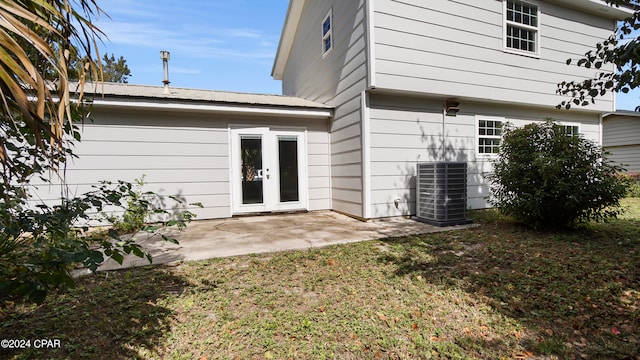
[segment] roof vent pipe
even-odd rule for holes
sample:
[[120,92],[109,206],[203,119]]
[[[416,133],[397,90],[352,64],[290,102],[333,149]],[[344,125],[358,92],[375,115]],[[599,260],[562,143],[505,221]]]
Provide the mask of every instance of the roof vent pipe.
[[168,62],[170,59],[170,52],[168,51],[160,51],[160,57],[163,61],[164,75],[164,81],[163,79],[164,86],[164,94],[167,95],[170,93],[169,90],[169,82],[170,84],[169,77],[168,66]]

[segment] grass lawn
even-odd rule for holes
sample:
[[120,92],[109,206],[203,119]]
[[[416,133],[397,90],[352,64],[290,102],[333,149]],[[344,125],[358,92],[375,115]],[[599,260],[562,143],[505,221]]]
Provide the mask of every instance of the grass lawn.
[[53,295],[39,308],[16,308],[11,315],[0,313],[1,339],[60,339],[60,349],[0,350],[0,357],[41,358],[312,359],[405,359],[409,358],[484,359],[566,358],[605,359],[640,359],[640,199],[626,199],[624,204],[631,208],[623,218],[607,224],[593,224],[567,233],[544,233],[527,230],[498,215],[495,211],[481,211],[471,214],[481,227],[464,231],[380,240],[313,250],[192,262],[173,267],[150,267],[98,274],[81,279],[75,289]]

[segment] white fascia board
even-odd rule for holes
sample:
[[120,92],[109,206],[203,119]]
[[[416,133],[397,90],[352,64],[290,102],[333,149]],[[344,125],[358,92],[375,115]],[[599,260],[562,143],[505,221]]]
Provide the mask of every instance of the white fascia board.
[[164,103],[137,101],[135,102],[125,101],[94,100],[92,105],[97,106],[138,109],[170,110],[227,113],[257,115],[295,117],[327,119],[333,115],[331,109],[287,108],[263,107],[249,107],[214,104],[193,104],[171,103]]
[[614,9],[613,13],[622,18],[618,19],[621,20],[634,14],[635,11],[631,8],[626,6],[622,6],[618,7],[609,5],[605,1],[601,0],[589,0],[589,2],[595,5],[601,11],[603,7],[606,9]]
[[582,9],[589,10],[593,13],[598,14],[604,17],[614,18],[618,20],[622,20],[631,16],[634,12],[634,10],[628,7],[620,6],[621,7],[612,6],[608,5],[605,1],[601,0],[557,0],[559,3],[571,6],[577,8]]
[[284,69],[288,60],[299,23],[304,5],[306,0],[290,0],[289,6],[283,27],[281,36],[272,70],[271,76],[276,80],[282,80]]
[[602,115],[604,119],[605,118],[612,116],[618,116],[637,117],[635,118],[640,117],[640,112],[633,111],[629,110],[616,110],[618,111],[605,113]]

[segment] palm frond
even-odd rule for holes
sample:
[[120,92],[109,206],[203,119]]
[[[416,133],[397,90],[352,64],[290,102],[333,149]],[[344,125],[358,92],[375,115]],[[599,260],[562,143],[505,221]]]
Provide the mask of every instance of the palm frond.
[[[81,104],[84,93],[86,75],[101,82],[100,58],[97,44],[105,34],[91,22],[103,13],[94,0],[2,0],[0,4],[0,94],[4,97],[0,103],[2,115],[1,122],[8,126],[17,119],[25,124],[35,136],[37,147],[43,150],[62,149],[65,123],[72,121],[71,102],[71,93],[75,91],[69,87],[68,69],[72,61],[70,48],[75,47],[84,65],[80,69],[80,80],[76,90]],[[0,161],[5,167],[10,163],[10,155],[3,146],[4,142],[0,137]],[[56,79],[49,78],[47,74],[56,74]]]

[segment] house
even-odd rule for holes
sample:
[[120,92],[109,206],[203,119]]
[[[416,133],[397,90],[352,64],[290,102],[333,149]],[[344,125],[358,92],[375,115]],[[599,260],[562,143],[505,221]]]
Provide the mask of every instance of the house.
[[499,145],[501,128],[507,121],[517,125],[552,117],[588,138],[601,143],[602,114],[615,110],[615,100],[612,94],[602,98],[594,106],[570,110],[554,110],[562,99],[555,93],[559,82],[593,77],[594,70],[566,65],[567,58],[579,58],[614,31],[617,19],[629,17],[631,10],[606,6],[604,1],[559,0],[555,1],[485,0],[468,1],[372,0],[365,1],[291,0],[273,71],[274,78],[283,80],[283,94],[331,105],[336,110],[330,126],[332,209],[366,219],[380,217],[415,214],[415,185],[416,163],[427,161],[458,161],[468,163],[468,208],[487,207],[488,186],[481,175],[490,170],[490,162]]
[[603,145],[608,152],[610,152],[609,159],[618,164],[624,166],[627,171],[632,172],[640,172],[640,113],[628,111],[618,111],[604,116],[603,137]]
[[[69,160],[64,173],[69,195],[78,195],[89,191],[102,180],[114,182],[121,180],[131,182],[144,176],[145,188],[164,196],[175,196],[186,203],[201,202],[204,208],[190,207],[200,219],[223,218],[245,213],[307,209],[316,210],[331,209],[328,123],[333,111],[329,106],[299,98],[271,95],[237,93],[203,90],[171,88],[167,95],[162,87],[106,83],[98,89],[87,88],[87,92],[100,93],[93,101],[90,119],[80,126],[82,139],[73,150],[79,158]],[[38,197],[46,202],[57,203],[60,196],[60,187],[37,183],[39,190]],[[240,163],[251,156],[254,169],[240,169]],[[278,159],[282,171],[276,171],[271,163],[279,153],[283,155]],[[168,209],[175,204],[167,202]]]
[[291,0],[271,75],[283,84],[283,96],[229,93],[175,88],[165,95],[161,87],[105,84],[104,95],[95,101],[91,123],[84,124],[83,140],[74,151],[81,157],[68,166],[67,176],[73,192],[82,192],[101,179],[130,181],[144,174],[151,190],[203,203],[205,209],[194,209],[199,219],[216,218],[256,212],[330,209],[363,219],[409,215],[416,213],[416,166],[417,162],[452,161],[468,163],[467,193],[469,209],[487,207],[488,186],[483,177],[498,149],[502,126],[508,122],[518,125],[553,117],[571,130],[602,144],[603,114],[615,111],[614,95],[605,96],[591,106],[567,111],[554,109],[562,99],[555,92],[560,81],[592,77],[596,71],[566,64],[566,59],[579,57],[615,30],[616,20],[632,14],[629,10],[610,7],[598,0],[478,0],[466,2],[438,0]]

